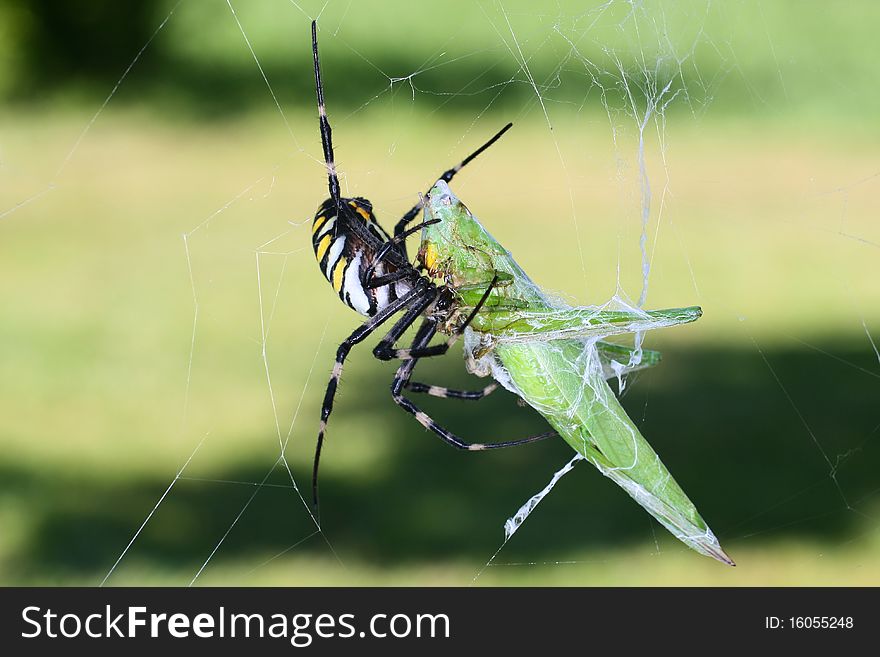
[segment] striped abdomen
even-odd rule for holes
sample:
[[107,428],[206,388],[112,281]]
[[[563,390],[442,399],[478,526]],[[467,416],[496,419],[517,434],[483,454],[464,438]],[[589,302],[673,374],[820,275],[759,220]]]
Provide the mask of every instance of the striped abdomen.
[[[360,314],[371,316],[408,291],[411,286],[405,281],[398,281],[373,289],[366,288],[363,283],[365,273],[375,259],[378,249],[390,238],[373,216],[371,204],[365,198],[341,199],[343,206],[339,213],[332,199],[325,201],[316,214],[313,224],[313,247],[320,269],[344,303]],[[385,259],[375,266],[374,277],[392,273],[398,269]],[[350,228],[351,222],[363,222],[373,239],[365,239]]]

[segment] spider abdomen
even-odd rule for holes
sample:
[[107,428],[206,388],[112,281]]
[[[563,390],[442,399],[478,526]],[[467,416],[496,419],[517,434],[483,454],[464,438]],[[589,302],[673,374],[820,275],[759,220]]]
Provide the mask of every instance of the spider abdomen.
[[396,272],[398,268],[386,258],[377,259],[378,251],[390,239],[375,219],[371,205],[366,199],[356,198],[352,199],[341,199],[339,208],[330,198],[323,203],[314,217],[312,239],[314,252],[322,273],[345,304],[362,315],[372,316],[395,301],[411,289],[411,284],[405,280],[398,280],[376,287],[369,287],[366,278],[369,269],[373,271],[371,278],[376,279]]

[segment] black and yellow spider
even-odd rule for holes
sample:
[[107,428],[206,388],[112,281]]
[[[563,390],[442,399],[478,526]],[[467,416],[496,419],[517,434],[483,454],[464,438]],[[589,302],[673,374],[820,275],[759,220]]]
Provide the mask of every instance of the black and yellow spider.
[[[451,288],[436,284],[419,272],[408,259],[405,239],[423,228],[424,223],[408,228],[424,205],[423,197],[395,225],[394,236],[390,237],[375,219],[370,201],[362,197],[342,198],[334,159],[330,126],[326,112],[318,52],[316,22],[312,22],[312,42],[320,131],[328,179],[330,197],[320,205],[313,222],[312,243],[320,269],[344,303],[368,319],[340,344],[323,402],[313,470],[313,501],[317,508],[317,482],[320,457],[326,427],[345,360],[350,350],[396,314],[403,313],[373,350],[373,355],[380,360],[403,359],[390,387],[393,400],[426,428],[454,447],[467,450],[480,450],[524,444],[556,435],[554,431],[517,440],[484,444],[467,442],[436,423],[401,393],[405,389],[444,398],[479,400],[496,389],[496,383],[477,391],[460,391],[411,381],[410,377],[419,359],[445,354],[484,303],[492,289],[491,284],[480,301],[456,332],[443,343],[429,346],[430,341],[453,309],[455,297]],[[500,138],[513,124],[508,124],[485,144],[437,179],[449,183],[456,173]],[[423,320],[409,348],[400,350],[394,345],[421,316]]]

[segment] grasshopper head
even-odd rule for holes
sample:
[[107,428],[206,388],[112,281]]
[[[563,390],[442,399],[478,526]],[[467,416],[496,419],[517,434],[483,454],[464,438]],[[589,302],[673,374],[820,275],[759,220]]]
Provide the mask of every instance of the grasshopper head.
[[452,192],[446,182],[441,180],[430,190],[425,207],[425,221],[440,220],[423,228],[421,245],[418,255],[419,262],[433,277],[442,278],[457,286],[484,279],[486,270],[492,272],[491,254],[496,252],[501,246],[491,237],[468,209]]

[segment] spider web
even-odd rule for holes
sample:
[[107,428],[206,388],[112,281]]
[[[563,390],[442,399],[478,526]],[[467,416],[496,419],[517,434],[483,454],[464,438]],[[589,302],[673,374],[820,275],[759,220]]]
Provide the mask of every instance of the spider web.
[[[456,16],[414,7],[376,25],[356,3],[237,2],[170,3],[146,44],[131,44],[136,53],[96,111],[69,133],[75,135],[26,194],[7,158],[0,228],[11,232],[85,189],[83,178],[110,167],[93,162],[92,142],[113,137],[113,121],[127,111],[120,97],[159,42],[182,57],[228,65],[254,79],[265,109],[259,126],[252,122],[220,148],[200,130],[195,148],[228,164],[227,147],[251,153],[235,170],[200,172],[217,178],[211,196],[188,202],[183,225],[163,223],[139,238],[176,239],[173,292],[175,319],[187,335],[177,412],[164,405],[161,444],[178,459],[141,513],[124,518],[131,534],[108,564],[100,582],[140,581],[150,549],[167,531],[199,532],[201,555],[187,582],[204,582],[216,565],[243,583],[257,581],[261,569],[300,552],[337,572],[330,581],[344,581],[347,561],[360,559],[353,539],[332,520],[334,506],[355,502],[327,490],[324,524],[313,514],[304,492],[320,400],[335,345],[360,321],[334,299],[316,274],[309,245],[309,217],[325,193],[316,124],[309,104],[286,91],[285,67],[309,70],[308,23],[317,17],[330,113],[345,194],[370,197],[383,224],[389,227],[436,175],[509,119],[516,129],[457,178],[453,187],[539,282],[581,304],[606,300],[637,308],[702,305],[707,315],[694,327],[658,340],[675,354],[639,387],[620,377],[619,390],[648,424],[644,434],[663,456],[668,446],[653,443],[650,429],[667,371],[701,332],[746,343],[776,395],[770,416],[797,472],[766,493],[743,493],[748,481],[724,469],[727,459],[752,474],[761,470],[762,453],[739,456],[740,443],[715,443],[719,481],[743,497],[742,511],[718,526],[700,500],[708,491],[679,478],[723,543],[750,554],[752,544],[832,517],[852,528],[839,543],[849,546],[877,532],[877,479],[863,474],[875,458],[880,421],[838,432],[846,417],[875,400],[880,367],[876,333],[876,266],[880,237],[868,220],[880,175],[842,128],[847,147],[827,147],[835,166],[830,170],[806,148],[802,164],[790,161],[797,148],[778,156],[777,167],[792,170],[779,189],[748,171],[760,154],[718,144],[708,122],[723,124],[735,97],[778,118],[781,136],[792,135],[784,120],[803,92],[785,55],[791,36],[770,31],[778,26],[765,3],[686,2],[673,6],[649,2],[560,3],[540,9],[523,2],[471,3]],[[494,572],[586,563],[570,545],[534,547],[536,538],[559,523],[590,523],[602,500],[582,499],[578,488],[596,474],[559,449],[555,467],[534,468],[509,500],[511,518],[477,518],[498,531],[497,547],[469,560],[467,581],[483,582]],[[329,428],[326,489],[363,470],[378,478],[391,448],[384,415],[398,412],[389,399],[367,412],[357,387],[374,364],[356,354],[351,358]],[[718,207],[742,189],[772,206],[765,225]],[[734,240],[744,230],[761,242],[742,263],[718,245],[718,264],[690,246]],[[675,559],[687,549],[663,538],[655,522],[632,513],[655,559]],[[772,290],[760,302],[726,281],[750,264],[767,270],[753,278]],[[839,399],[822,379],[841,380],[838,370],[861,382],[864,397]],[[799,280],[778,278],[772,259],[801,261],[820,255],[815,270],[798,269]],[[418,122],[453,116],[451,134],[424,140]],[[785,299],[808,294],[827,307],[818,323]],[[817,356],[804,383],[787,360],[791,348]],[[175,500],[184,498],[204,527],[185,528],[175,521]],[[517,234],[502,218],[519,214],[542,219]],[[853,349],[827,344],[825,336],[836,331],[862,341]],[[691,444],[708,438],[684,418],[675,425]],[[226,389],[216,382],[225,365],[245,374]],[[868,113],[873,99],[845,94],[846,103]],[[362,84],[352,84],[342,60],[358,61]],[[723,407],[718,415],[747,432],[751,425]],[[390,53],[409,52],[410,70],[398,70]],[[456,523],[454,514],[425,510],[436,524]],[[643,340],[656,338],[636,333],[632,366],[637,366]],[[730,132],[748,142],[748,127],[730,120]],[[226,468],[234,456],[248,452],[247,468]],[[680,152],[709,162],[700,175]],[[773,84],[753,84],[757,70],[774,74]],[[505,154],[522,153],[515,161],[534,168],[505,166]],[[548,268],[548,253],[575,264]],[[347,408],[373,423],[365,426],[346,418]],[[384,506],[393,520],[399,504],[391,499]],[[189,186],[179,179],[166,181],[172,191]],[[406,180],[386,179],[388,170],[408,174]],[[135,143],[132,153],[148,153],[151,144]],[[134,197],[121,199],[123,211],[138,205]],[[356,134],[366,153],[347,147]],[[747,32],[758,53],[742,48]],[[150,369],[149,358],[139,357],[133,366]],[[363,533],[388,531],[383,527],[359,526]],[[125,445],[108,463],[127,458]],[[455,414],[437,405],[436,418]],[[419,45],[399,38],[419,34]],[[730,154],[709,158],[713,147]],[[130,275],[134,266],[114,263]]]

